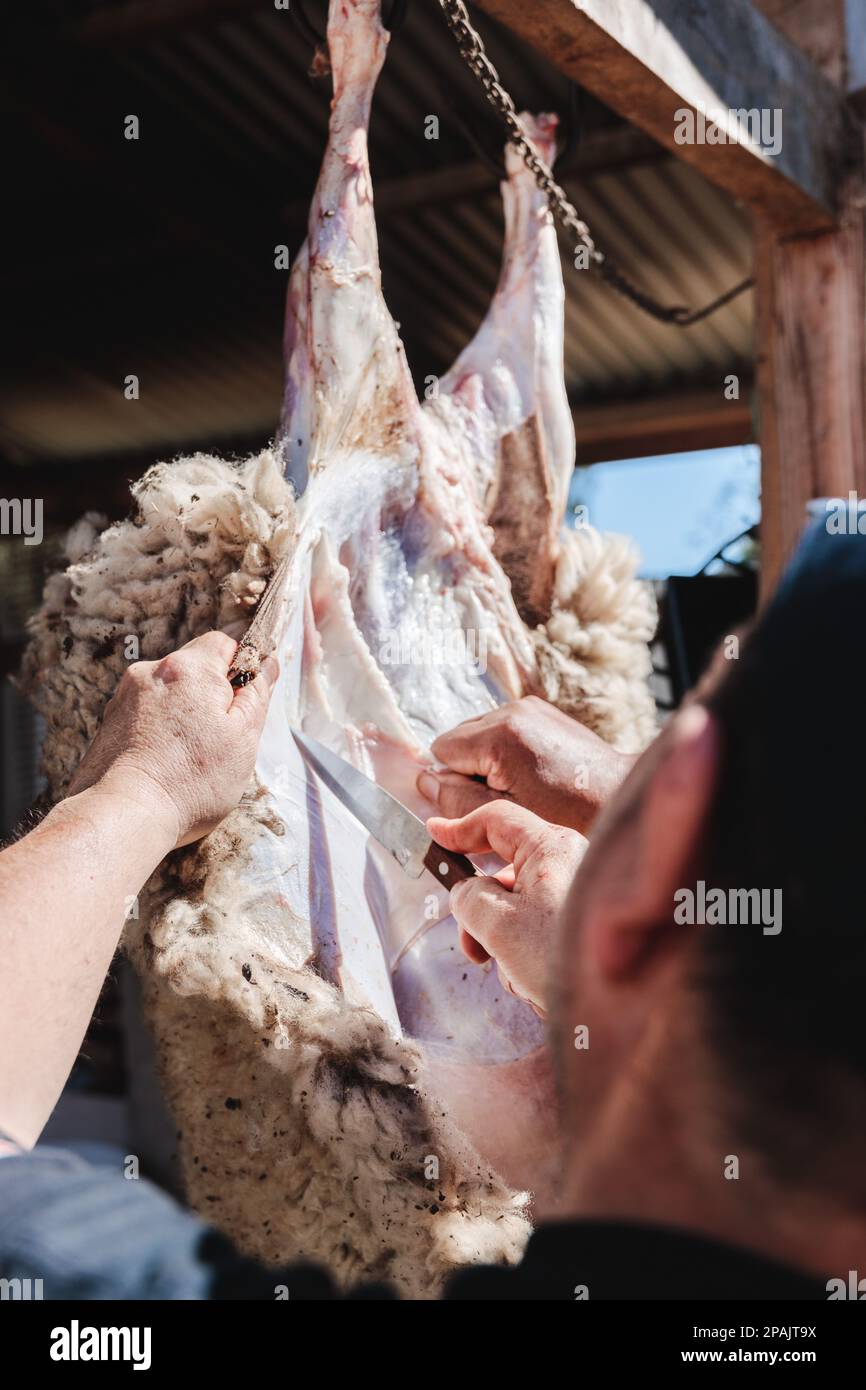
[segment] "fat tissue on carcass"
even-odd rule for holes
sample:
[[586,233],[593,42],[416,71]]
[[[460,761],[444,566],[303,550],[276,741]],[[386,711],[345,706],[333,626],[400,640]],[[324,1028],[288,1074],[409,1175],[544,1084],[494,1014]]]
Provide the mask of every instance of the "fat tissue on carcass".
[[[287,734],[295,723],[368,772],[415,811],[425,813],[414,783],[436,734],[533,687],[535,651],[496,548],[511,552],[527,607],[550,599],[559,526],[574,458],[574,432],[562,379],[563,290],[555,232],[531,177],[510,154],[512,178],[506,187],[508,249],[502,279],[487,321],[428,404],[419,405],[400,338],[382,295],[366,135],[373,91],[387,45],[374,3],[333,9],[328,37],[334,88],[329,143],[310,213],[308,241],[291,274],[286,325],[287,385],[281,439],[289,477],[298,492],[299,539],[289,586],[283,684],[274,701],[259,759],[259,776],[286,823],[313,800],[318,812],[307,856],[292,887],[305,914],[323,878],[329,887],[331,941],[322,943],[346,997],[372,1004],[393,1028],[425,1042],[435,1055],[479,1062],[508,1062],[542,1040],[533,1013],[505,993],[493,971],[466,970],[443,891],[428,877],[413,883],[307,771]],[[532,128],[543,149],[552,142],[554,121],[543,117]],[[489,524],[497,509],[510,519],[501,529]]]
[[[200,455],[155,467],[133,488],[138,515],[99,534],[97,518],[85,519],[68,540],[69,569],[49,581],[23,674],[47,720],[46,767],[58,795],[96,729],[101,709],[123,671],[122,635],[139,633],[142,657],[153,658],[215,624],[241,636],[269,575],[282,562],[276,644],[281,667],[258,756],[255,787],[207,841],[173,855],[150,885],[125,939],[140,972],[165,1093],[176,1121],[187,1198],[247,1252],[274,1264],[302,1256],[327,1263],[343,1284],[370,1277],[391,1279],[406,1297],[434,1296],[449,1270],[469,1262],[516,1260],[528,1235],[527,1192],[540,1184],[555,1137],[555,1106],[542,1024],[529,1007],[505,991],[494,967],[471,966],[461,954],[445,891],[428,873],[411,880],[304,764],[290,731],[301,728],[362,770],[422,818],[429,813],[414,784],[438,732],[531,691],[553,699],[623,748],[638,748],[654,729],[647,682],[653,607],[622,539],[561,531],[574,458],[574,431],[563,378],[564,293],[556,234],[543,196],[511,147],[503,189],[506,235],[501,277],[486,320],[429,400],[419,404],[397,329],[382,296],[366,133],[374,87],[388,47],[377,0],[331,0],[327,37],[334,88],[328,143],[310,213],[308,237],[289,278],[285,343],[287,377],[283,417],[275,448],[239,465]],[[556,118],[523,116],[531,137],[548,160],[554,153]]]

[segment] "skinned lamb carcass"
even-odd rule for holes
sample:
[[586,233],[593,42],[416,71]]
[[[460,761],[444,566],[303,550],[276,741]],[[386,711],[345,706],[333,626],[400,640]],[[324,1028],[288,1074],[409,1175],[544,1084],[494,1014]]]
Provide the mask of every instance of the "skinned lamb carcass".
[[[335,86],[329,142],[310,214],[308,239],[291,275],[286,322],[287,389],[281,439],[288,475],[299,492],[299,539],[288,584],[290,617],[282,646],[284,675],[263,739],[257,772],[285,824],[307,830],[312,799],[318,818],[308,856],[287,885],[293,907],[308,921],[323,877],[329,886],[330,919],[313,922],[311,948],[350,1000],[374,1006],[391,1027],[422,1043],[431,1068],[517,1065],[507,1085],[537,1089],[543,1031],[533,1012],[504,992],[495,970],[466,969],[444,891],[428,875],[413,883],[309,774],[287,735],[293,723],[354,762],[420,815],[430,813],[414,786],[433,738],[460,721],[537,687],[534,649],[514,599],[539,618],[549,614],[560,526],[574,458],[574,432],[563,381],[563,287],[555,233],[534,180],[511,151],[505,195],[507,231],[504,271],[486,322],[427,405],[419,404],[396,328],[382,296],[366,137],[371,100],[388,41],[374,2],[332,7],[328,39]],[[484,1152],[524,1183],[531,1165],[505,1162],[506,1138],[484,1133]],[[552,151],[556,119],[542,116],[531,128],[546,154]],[[464,1126],[470,1128],[483,1082],[466,1076]],[[512,563],[513,587],[499,560]],[[540,1154],[551,1134],[538,1132]],[[508,1104],[501,1122],[512,1133]]]
[[[49,582],[24,671],[47,720],[46,763],[55,793],[62,791],[125,664],[123,637],[136,633],[142,657],[152,659],[213,625],[240,636],[269,573],[284,560],[277,648],[281,664],[249,797],[203,844],[174,854],[153,881],[125,935],[142,977],[166,1097],[178,1123],[184,1184],[191,1203],[249,1253],[276,1264],[302,1255],[322,1261],[345,1283],[370,1275],[391,1279],[409,1297],[434,1296],[448,1270],[465,1262],[518,1258],[528,1232],[525,1190],[539,1187],[556,1132],[543,1028],[529,1008],[503,990],[494,967],[472,967],[460,953],[444,890],[428,875],[411,881],[303,764],[290,732],[298,726],[347,758],[423,817],[414,782],[437,732],[531,690],[546,694],[622,747],[638,747],[654,729],[646,679],[653,612],[624,543],[589,532],[559,535],[574,458],[574,436],[562,374],[563,288],[555,232],[532,178],[509,150],[504,265],[490,313],[433,398],[420,406],[381,290],[366,135],[371,99],[388,43],[375,0],[331,0],[328,31],[334,90],[328,146],[310,214],[308,239],[291,273],[286,324],[287,388],[279,446],[238,466],[203,456],[153,468],[134,489],[139,514],[99,536],[87,521],[69,539],[70,568]],[[542,152],[552,154],[555,118],[525,118]]]

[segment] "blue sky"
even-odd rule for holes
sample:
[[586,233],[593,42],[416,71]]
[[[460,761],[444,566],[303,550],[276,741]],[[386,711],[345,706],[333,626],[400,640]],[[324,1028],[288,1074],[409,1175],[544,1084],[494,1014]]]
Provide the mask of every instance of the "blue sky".
[[632,535],[642,553],[641,576],[655,578],[696,573],[722,545],[760,519],[760,453],[756,444],[729,448],[604,463],[576,469],[570,492],[570,511],[577,502],[589,506],[588,522],[599,529]]

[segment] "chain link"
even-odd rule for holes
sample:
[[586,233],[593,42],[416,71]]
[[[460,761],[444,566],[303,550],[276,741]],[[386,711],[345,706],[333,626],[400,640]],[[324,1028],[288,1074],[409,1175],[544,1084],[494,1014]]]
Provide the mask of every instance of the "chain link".
[[754,285],[753,278],[747,278],[701,309],[692,312],[687,307],[663,305],[635,285],[628,276],[612,263],[596,245],[589,228],[532,142],[517,112],[513,99],[502,85],[497,70],[489,58],[481,37],[471,23],[464,0],[437,0],[457,43],[461,56],[480,82],[488,100],[497,111],[509,133],[510,143],[516,148],[546,199],[552,215],[564,229],[574,234],[591,267],[616,291],[633,302],[646,313],[663,322],[685,327],[704,319]]

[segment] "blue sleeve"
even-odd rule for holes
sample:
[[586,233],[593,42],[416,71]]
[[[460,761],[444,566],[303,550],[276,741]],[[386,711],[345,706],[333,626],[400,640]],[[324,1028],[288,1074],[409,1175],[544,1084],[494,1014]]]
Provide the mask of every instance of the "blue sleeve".
[[[30,1285],[30,1296],[56,1300],[90,1299],[187,1300],[230,1298],[275,1300],[278,1286],[286,1285],[289,1298],[324,1299],[335,1297],[332,1283],[325,1273],[301,1265],[285,1271],[271,1271],[238,1255],[231,1244],[146,1179],[126,1179],[118,1168],[95,1165],[66,1150],[44,1147],[0,1157],[0,1279],[42,1281],[41,1285]],[[4,1297],[21,1296],[16,1286],[3,1286]]]

